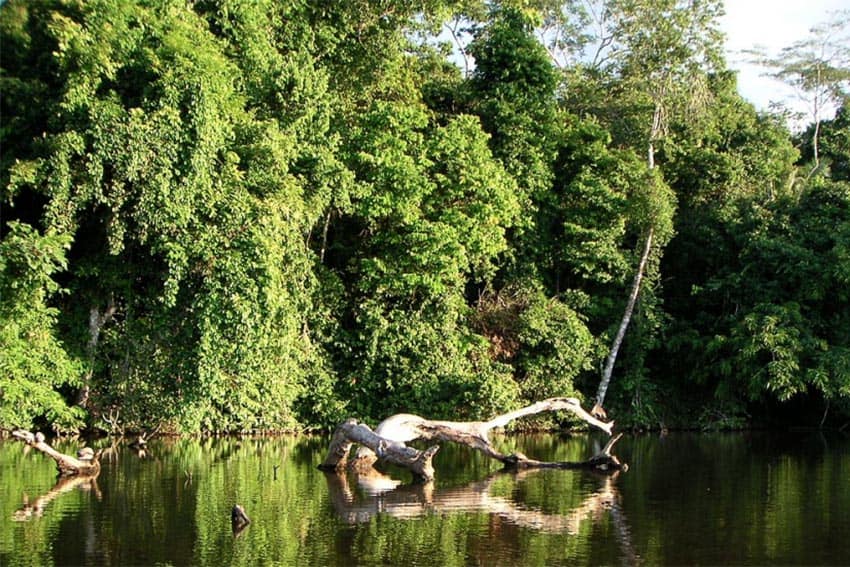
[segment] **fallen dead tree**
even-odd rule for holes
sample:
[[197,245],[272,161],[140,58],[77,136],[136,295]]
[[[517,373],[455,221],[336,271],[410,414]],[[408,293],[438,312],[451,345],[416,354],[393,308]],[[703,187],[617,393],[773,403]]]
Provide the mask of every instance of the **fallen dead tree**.
[[77,457],[65,454],[58,451],[45,442],[44,434],[20,430],[16,430],[11,434],[16,438],[22,441],[31,447],[47,455],[55,461],[60,476],[71,476],[75,475],[94,476],[100,472],[99,453],[95,453],[92,449],[86,447],[78,451]]
[[[348,419],[338,426],[331,441],[327,457],[318,468],[328,471],[343,471],[347,467],[361,471],[369,471],[378,460],[394,464],[410,470],[417,482],[426,482],[434,478],[433,458],[439,449],[438,444],[422,450],[407,446],[408,442],[416,440],[454,442],[473,448],[502,463],[507,468],[555,468],[570,469],[583,468],[607,472],[623,470],[627,467],[610,453],[619,436],[613,437],[601,452],[583,462],[548,462],[531,459],[521,453],[503,454],[494,447],[488,437],[493,428],[503,427],[515,419],[544,412],[565,410],[573,413],[588,423],[612,435],[613,422],[601,421],[583,409],[576,398],[551,398],[482,422],[460,422],[429,420],[410,414],[396,414],[384,420],[373,430],[354,419]],[[350,462],[348,456],[354,444],[361,445],[354,460]]]

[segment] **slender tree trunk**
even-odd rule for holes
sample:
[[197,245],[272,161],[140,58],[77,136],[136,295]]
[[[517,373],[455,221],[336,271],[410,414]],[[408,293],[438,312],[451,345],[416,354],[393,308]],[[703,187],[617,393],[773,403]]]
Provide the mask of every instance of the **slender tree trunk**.
[[110,297],[106,311],[101,314],[97,306],[93,306],[90,310],[89,325],[89,342],[87,346],[88,355],[89,355],[90,368],[83,379],[83,383],[76,395],[75,404],[80,407],[87,408],[91,390],[91,379],[93,374],[98,344],[99,336],[104,325],[111,321],[116,310],[114,299]]
[[460,19],[455,19],[452,25],[443,24],[443,26],[451,35],[456,47],[463,59],[464,64],[463,77],[468,78],[470,74],[470,63],[469,56],[458,33],[458,27],[460,23]]
[[[654,229],[651,225],[647,232],[644,248],[632,286],[626,308],[616,335],[609,352],[597,392],[596,402],[591,412],[594,416],[605,418],[606,414],[603,408],[603,404],[612,375],[615,362],[631,318],[640,290],[642,280],[651,250],[654,236]],[[663,130],[664,111],[661,104],[656,102],[654,109],[647,150],[647,167],[651,171],[655,168],[654,151],[655,153],[654,143]]]
[[624,314],[607,359],[599,385],[596,398],[596,404],[592,413],[600,413],[612,375],[614,365],[628,326],[630,322],[636,301],[639,295],[641,283],[652,245],[654,230],[649,229],[644,248]]
[[818,111],[816,109],[815,116],[814,129],[812,139],[813,157],[814,163],[807,176],[807,181],[819,168],[819,141],[820,119],[818,115]]
[[323,229],[322,240],[322,244],[320,254],[320,263],[324,263],[325,255],[327,244],[327,239],[332,210],[329,210],[326,217]]
[[[808,176],[809,177],[815,173],[819,167],[819,134],[821,118],[821,101],[820,94],[822,90],[818,89],[815,93],[813,101],[813,114],[814,128],[812,140],[814,165]],[[822,74],[820,65],[817,66],[817,84],[820,85],[822,80]]]

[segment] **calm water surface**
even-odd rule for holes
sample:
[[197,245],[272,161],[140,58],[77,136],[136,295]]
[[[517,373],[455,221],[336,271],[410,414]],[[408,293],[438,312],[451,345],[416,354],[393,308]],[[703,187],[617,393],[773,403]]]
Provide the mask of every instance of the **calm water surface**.
[[[369,478],[325,474],[315,468],[325,455],[327,437],[285,437],[269,439],[154,440],[144,456],[119,443],[107,452],[97,481],[57,483],[53,462],[39,453],[26,453],[21,442],[0,440],[0,566],[37,565],[441,565],[850,565],[850,439],[839,434],[679,434],[623,437],[615,452],[631,469],[612,478],[578,471],[499,472],[497,464],[464,449],[445,446],[435,458],[437,481],[431,485],[411,486],[403,470]],[[541,460],[582,460],[597,451],[604,438],[594,436],[533,435],[499,438],[503,451],[519,450]],[[253,522],[237,536],[232,533],[229,513],[235,502],[244,506]],[[58,446],[69,453],[79,446],[68,442]],[[95,443],[108,448],[108,439]]]

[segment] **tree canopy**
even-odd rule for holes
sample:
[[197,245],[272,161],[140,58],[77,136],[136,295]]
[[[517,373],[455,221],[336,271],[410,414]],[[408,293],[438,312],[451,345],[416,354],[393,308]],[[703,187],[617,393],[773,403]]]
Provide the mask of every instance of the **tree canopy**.
[[[405,410],[471,420],[553,396],[592,398],[624,308],[630,316],[610,393],[618,421],[642,426],[739,425],[783,414],[815,424],[850,416],[850,194],[847,102],[840,89],[829,90],[841,106],[833,120],[819,114],[809,129],[793,135],[777,116],[758,112],[741,98],[720,54],[719,2],[642,1],[556,2],[409,0],[306,3],[148,0],[8,0],[0,8],[0,427],[125,430],[161,427],[180,432],[285,430],[330,427],[349,412],[373,420]],[[438,33],[444,24],[454,30],[466,67]]]

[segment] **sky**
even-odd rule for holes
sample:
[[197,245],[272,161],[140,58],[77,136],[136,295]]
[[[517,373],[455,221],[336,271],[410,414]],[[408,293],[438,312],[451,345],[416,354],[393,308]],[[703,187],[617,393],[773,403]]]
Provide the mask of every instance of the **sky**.
[[765,70],[746,62],[746,56],[739,52],[759,45],[767,49],[768,54],[775,55],[784,47],[808,37],[811,28],[830,19],[830,12],[850,8],[850,0],[724,0],[726,13],[720,24],[727,35],[727,64],[738,72],[739,93],[761,110],[767,110],[771,101],[784,101],[796,110],[805,111],[805,107],[795,97],[793,91],[782,83],[761,75]]

